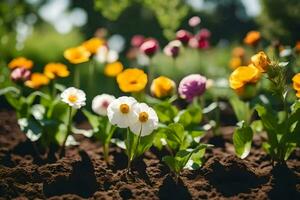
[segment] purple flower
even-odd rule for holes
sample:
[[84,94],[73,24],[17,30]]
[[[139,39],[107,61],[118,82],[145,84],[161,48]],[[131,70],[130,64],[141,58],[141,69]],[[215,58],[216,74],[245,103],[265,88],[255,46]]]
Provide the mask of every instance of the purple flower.
[[187,76],[182,79],[179,85],[178,91],[180,95],[181,98],[185,99],[190,102],[194,99],[194,97],[200,96],[205,92],[206,86],[206,81],[207,81],[206,77],[202,76],[199,74],[192,74]]
[[11,73],[11,79],[15,82],[24,82],[30,78],[31,73],[28,69],[22,68],[18,68],[14,69]]

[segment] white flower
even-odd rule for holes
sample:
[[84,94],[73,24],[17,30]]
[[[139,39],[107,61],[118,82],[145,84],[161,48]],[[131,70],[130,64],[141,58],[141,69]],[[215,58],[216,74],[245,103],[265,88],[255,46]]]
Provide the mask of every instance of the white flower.
[[109,50],[106,46],[101,46],[97,51],[97,55],[96,53],[95,58],[98,62],[103,63],[111,63],[117,61],[119,57],[118,52],[113,50]]
[[110,103],[114,100],[115,100],[115,97],[111,95],[107,94],[100,94],[102,95],[97,95],[92,101],[92,110],[96,113],[100,115],[105,116],[107,115],[107,109]]
[[141,134],[141,136],[145,136],[151,134],[153,131],[154,130],[158,128],[158,117],[156,113],[153,108],[149,107],[147,104],[143,103],[138,103],[133,105],[133,111],[135,115],[135,121],[132,122],[130,126],[130,130],[135,134],[137,135]]
[[125,128],[129,127],[134,120],[135,118],[135,114],[133,111],[133,105],[137,103],[137,101],[132,97],[122,96],[124,97],[120,97],[111,102],[107,109],[107,115],[109,120],[111,124],[116,125],[121,128]]
[[62,92],[61,97],[62,101],[66,103],[70,106],[76,109],[78,109],[85,105],[86,98],[86,94],[81,90],[73,87],[69,87],[71,88],[68,88]]

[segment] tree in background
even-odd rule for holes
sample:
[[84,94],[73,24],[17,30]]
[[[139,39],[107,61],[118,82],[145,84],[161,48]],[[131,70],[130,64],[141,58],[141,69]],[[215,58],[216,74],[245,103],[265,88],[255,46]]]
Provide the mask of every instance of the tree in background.
[[278,39],[283,42],[290,44],[296,41],[296,40],[300,40],[299,32],[300,28],[300,0],[261,0],[262,10],[261,15],[258,19],[258,22],[261,26],[263,34],[267,39]]

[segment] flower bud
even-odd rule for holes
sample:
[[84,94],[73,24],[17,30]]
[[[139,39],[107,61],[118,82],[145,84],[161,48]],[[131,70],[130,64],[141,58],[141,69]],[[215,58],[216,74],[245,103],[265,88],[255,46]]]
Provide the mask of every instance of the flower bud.
[[153,80],[153,81],[150,88],[151,92],[152,95],[158,98],[162,98],[164,97],[171,96],[174,92],[176,85],[174,81],[164,76],[161,76],[157,78]]
[[18,68],[14,69],[11,73],[11,79],[15,82],[24,82],[28,80],[29,80],[31,73],[28,69],[22,68]]
[[176,35],[176,39],[180,41],[184,44],[187,44],[192,37],[192,34],[189,32],[185,30],[181,29],[182,30],[177,31]]
[[206,40],[210,38],[211,37],[211,33],[208,29],[204,28],[202,29],[198,32],[196,36],[198,40]]
[[153,39],[149,39],[147,40],[141,44],[140,49],[142,52],[148,56],[152,56],[157,52],[159,45],[157,41],[158,40]]
[[262,51],[260,51],[260,52],[256,54],[251,57],[251,60],[254,66],[260,70],[262,72],[266,72],[270,64],[270,61],[267,55]]
[[178,40],[173,40],[175,41],[171,41],[167,46],[165,46],[164,50],[163,50],[166,55],[169,56],[174,57],[174,58],[178,56],[180,50],[181,42]]
[[201,21],[200,17],[196,16],[192,17],[191,17],[188,22],[191,27],[195,27],[199,25],[201,22]]

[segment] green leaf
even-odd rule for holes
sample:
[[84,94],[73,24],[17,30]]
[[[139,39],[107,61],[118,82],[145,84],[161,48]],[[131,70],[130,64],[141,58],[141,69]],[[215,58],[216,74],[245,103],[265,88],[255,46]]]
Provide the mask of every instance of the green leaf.
[[[70,107],[65,103],[59,100],[54,100],[56,101],[53,101],[49,108],[49,109],[47,113],[47,118],[50,119],[57,120],[62,122],[66,124],[68,123],[69,115],[69,111]],[[74,109],[73,108],[72,115],[74,116],[76,114],[76,110]]]
[[163,163],[164,161],[170,169],[172,171],[177,174],[181,171],[179,169],[178,171],[177,164],[177,163],[174,157],[170,156],[164,156],[162,159]]
[[48,100],[52,99],[50,97],[50,96],[43,93],[39,91],[34,91],[36,92],[33,92],[29,95],[26,97],[26,101],[29,106],[31,106],[34,102],[37,96],[38,97],[44,98]]
[[99,118],[101,117],[98,116],[93,114],[85,109],[82,110],[82,111],[85,116],[88,120],[90,124],[93,128],[93,129],[95,132],[99,131],[100,122]]
[[249,155],[251,147],[252,142],[253,134],[251,127],[247,126],[243,126],[243,127],[236,128],[236,129],[233,135],[233,142],[237,156],[241,158],[242,159],[246,158]]
[[28,139],[32,141],[33,142],[38,140],[42,135],[42,129],[41,125],[37,121],[32,118],[26,119],[28,118],[20,118],[19,120],[18,118],[18,123],[22,132],[24,132]]
[[253,113],[253,109],[250,108],[250,104],[241,100],[237,97],[236,96],[231,98],[230,99],[230,103],[233,109],[238,120],[239,121],[245,121],[245,123],[249,124]]
[[166,124],[172,123],[174,119],[178,112],[178,109],[170,103],[168,102],[162,102],[158,104],[156,104],[154,105],[154,109],[156,112],[158,116],[160,122]]
[[20,94],[20,90],[18,88],[11,86],[7,87],[6,87],[2,89],[0,89],[0,96],[3,95],[4,95],[8,93],[12,93],[16,95],[19,95]]
[[182,143],[185,136],[185,131],[183,125],[182,125],[178,123],[173,123],[168,126],[168,129],[166,129],[166,133],[167,139],[179,144],[181,144]]
[[190,104],[187,109],[190,114],[192,118],[192,123],[197,124],[197,125],[200,124],[201,120],[202,122],[202,109],[200,105],[198,104],[192,103],[194,104]]
[[189,126],[192,122],[193,119],[191,115],[188,110],[181,110],[175,118],[174,117],[174,122],[181,124],[185,127]]

